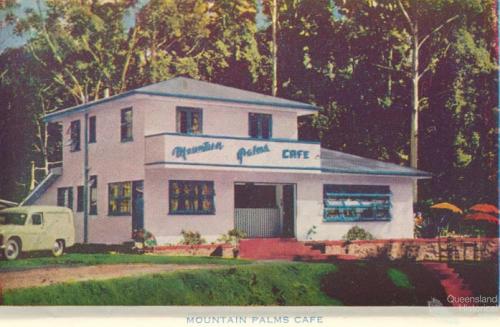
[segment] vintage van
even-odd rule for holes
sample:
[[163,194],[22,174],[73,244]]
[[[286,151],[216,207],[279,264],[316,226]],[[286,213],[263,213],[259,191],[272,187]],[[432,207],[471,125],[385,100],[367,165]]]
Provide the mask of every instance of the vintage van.
[[51,250],[54,256],[59,256],[63,254],[65,248],[73,245],[75,241],[75,231],[73,214],[71,210],[63,207],[49,206],[21,206],[0,210],[0,251],[7,260],[14,260],[23,252],[39,250]]

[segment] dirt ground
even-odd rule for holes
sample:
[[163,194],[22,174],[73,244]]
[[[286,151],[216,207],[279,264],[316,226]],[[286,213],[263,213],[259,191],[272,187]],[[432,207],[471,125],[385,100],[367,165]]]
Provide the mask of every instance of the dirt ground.
[[210,269],[228,267],[221,265],[214,265],[210,264],[196,265],[160,264],[116,264],[112,265],[102,265],[74,267],[55,267],[37,268],[20,271],[4,272],[0,272],[0,289],[4,290],[9,289],[45,286],[65,282],[109,279],[122,277],[137,276],[148,274],[177,271],[199,269]]

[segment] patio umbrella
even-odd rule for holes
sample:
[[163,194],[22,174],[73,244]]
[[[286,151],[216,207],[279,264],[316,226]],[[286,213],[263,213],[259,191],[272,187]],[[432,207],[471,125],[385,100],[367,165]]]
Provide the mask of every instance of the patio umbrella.
[[495,216],[491,215],[487,213],[479,212],[475,212],[477,213],[470,213],[466,215],[465,215],[464,219],[466,220],[475,221],[482,221],[492,223],[497,223],[498,225],[498,218]]
[[435,204],[429,208],[436,209],[441,209],[448,210],[454,213],[462,214],[463,212],[461,209],[454,205],[450,203],[446,202],[443,202]]
[[482,203],[480,204],[476,204],[469,209],[469,210],[477,212],[485,213],[490,214],[497,215],[499,214],[499,210],[496,206],[489,204]]

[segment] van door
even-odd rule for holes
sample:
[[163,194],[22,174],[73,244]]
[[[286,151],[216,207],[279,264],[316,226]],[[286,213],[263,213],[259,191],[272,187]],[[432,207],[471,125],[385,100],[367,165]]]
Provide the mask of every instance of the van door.
[[43,213],[39,212],[40,213],[32,213],[30,217],[25,226],[25,236],[22,241],[22,250],[35,250],[46,249],[46,245],[44,241],[44,237],[45,233],[44,226]]

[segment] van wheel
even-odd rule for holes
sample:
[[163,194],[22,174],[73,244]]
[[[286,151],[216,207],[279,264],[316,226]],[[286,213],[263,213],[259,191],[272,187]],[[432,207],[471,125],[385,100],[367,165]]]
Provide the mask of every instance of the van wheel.
[[5,246],[4,253],[4,257],[8,260],[13,260],[17,259],[21,251],[21,248],[19,242],[15,239],[9,239],[6,244]]
[[64,241],[60,240],[56,240],[53,245],[52,252],[53,256],[58,257],[62,255],[64,251]]

